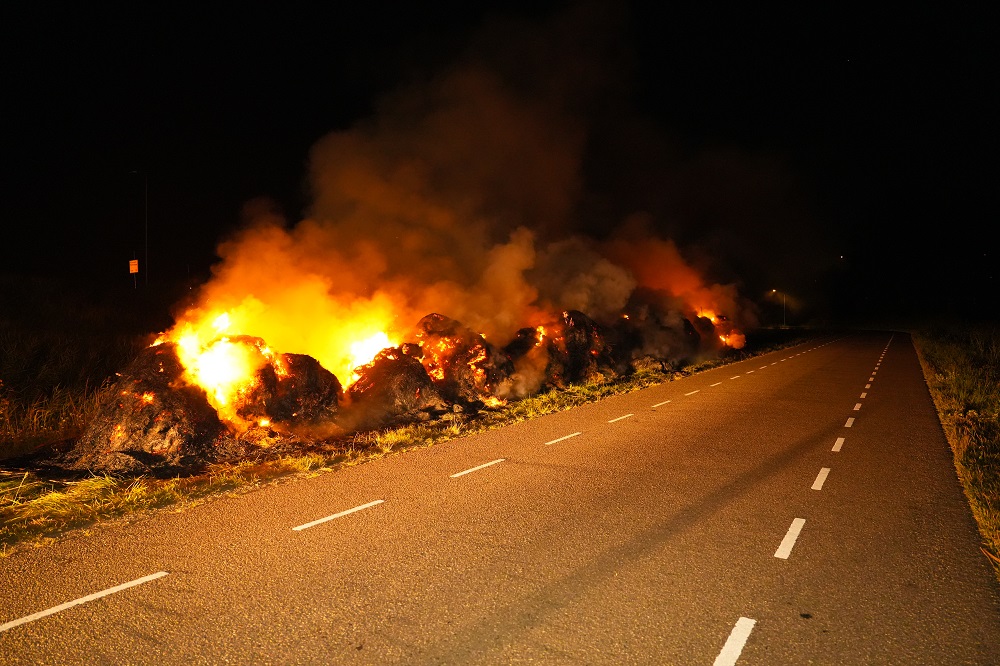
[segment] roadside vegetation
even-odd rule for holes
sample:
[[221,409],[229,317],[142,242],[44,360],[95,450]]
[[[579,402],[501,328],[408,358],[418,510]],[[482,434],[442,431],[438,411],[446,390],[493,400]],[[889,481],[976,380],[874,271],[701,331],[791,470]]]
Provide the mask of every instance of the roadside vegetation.
[[70,286],[59,280],[0,276],[0,459],[27,453],[39,446],[79,436],[97,408],[102,393],[109,390],[116,374],[149,342],[148,331],[163,322],[163,314],[149,316],[160,305],[150,298],[141,298],[130,289],[107,293],[88,293],[83,286]]
[[991,561],[1000,580],[1000,332],[995,325],[954,325],[931,327],[912,333],[928,385],[953,454],[956,471],[983,539],[982,551]]
[[[752,351],[731,351],[722,358],[708,361],[693,360],[676,368],[652,361],[625,378],[596,378],[590,382],[547,392],[473,414],[451,413],[440,419],[386,430],[358,433],[346,439],[325,442],[300,451],[263,450],[261,459],[211,466],[198,475],[168,478],[97,475],[73,479],[31,468],[0,468],[0,558],[23,548],[43,545],[72,530],[93,529],[112,519],[134,517],[151,510],[180,510],[223,495],[244,492],[264,484],[324,473],[406,450],[431,446],[454,438],[471,435],[667,381],[802,341],[809,334],[787,330],[760,333]],[[158,329],[145,330],[127,322],[109,335],[107,322],[121,322],[122,313],[91,306],[90,310],[16,321],[0,316],[0,414],[0,461],[26,454],[43,446],[55,446],[79,436],[96,413],[102,392],[114,390],[115,373],[148,344]],[[87,327],[87,322],[103,322],[103,327]],[[85,300],[77,300],[78,308],[85,308]]]
[[[172,478],[97,476],[67,478],[33,469],[0,468],[0,558],[23,548],[43,545],[72,530],[93,529],[112,519],[132,517],[151,510],[181,510],[216,497],[250,490],[263,484],[320,474],[406,450],[429,446],[639,389],[801,342],[815,332],[787,330],[751,335],[751,350],[731,352],[718,360],[690,362],[672,367],[651,361],[628,377],[602,378],[470,414],[453,413],[438,420],[360,434],[293,452],[273,450],[265,457],[232,465],[215,465],[196,475]],[[169,326],[164,305],[174,294],[157,299],[127,293],[101,297],[76,293],[68,295],[63,287],[44,282],[0,281],[0,458],[2,462],[46,446],[57,446],[79,436],[96,414],[102,393],[114,390],[115,375],[161,331]],[[1000,334],[993,325],[950,324],[915,328],[911,331],[929,388],[954,456],[955,468],[982,536],[982,550],[1000,576]]]

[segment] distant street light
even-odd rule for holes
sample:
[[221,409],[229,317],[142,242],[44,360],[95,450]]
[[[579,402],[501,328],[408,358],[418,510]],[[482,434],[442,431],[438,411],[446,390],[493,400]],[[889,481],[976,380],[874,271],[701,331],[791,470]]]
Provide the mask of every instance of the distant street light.
[[[781,291],[782,303],[782,326],[784,327],[786,326],[785,309],[785,294]],[[772,289],[772,293],[778,293],[776,289]]]

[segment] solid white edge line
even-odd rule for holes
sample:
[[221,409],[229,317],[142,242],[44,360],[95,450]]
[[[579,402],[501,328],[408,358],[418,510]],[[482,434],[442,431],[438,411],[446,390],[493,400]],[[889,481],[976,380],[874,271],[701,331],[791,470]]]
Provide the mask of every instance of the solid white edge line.
[[831,468],[823,467],[819,472],[811,488],[813,490],[821,490],[829,474]]
[[832,449],[833,452],[839,452],[842,446],[845,442],[845,437],[838,437]]
[[606,423],[614,423],[631,417],[635,415],[631,413],[606,421],[608,422]]
[[582,432],[576,432],[547,442],[545,442],[544,445],[549,445],[563,441],[582,434]]
[[293,531],[300,531],[350,514],[359,511],[375,506],[384,502],[384,500],[379,499],[335,514],[318,519],[302,525],[297,526],[292,528]]
[[654,409],[663,405],[667,404],[671,402],[671,400],[665,400],[665,401],[652,405],[653,410]]
[[795,518],[792,522],[785,536],[774,554],[774,558],[788,559],[792,549],[805,523],[805,519],[799,518]]
[[0,634],[10,629],[62,611],[72,607],[86,603],[165,576],[170,573],[165,571],[161,571],[126,583],[64,603],[59,605],[0,625]]
[[855,420],[854,417],[850,417],[852,418],[848,418],[846,422],[844,427],[848,427],[846,428],[852,427]]
[[737,662],[753,628],[756,620],[744,617],[740,617],[736,623],[721,651],[715,660],[713,666],[734,666]]
[[482,469],[490,466],[504,461],[506,459],[497,459],[466,470],[450,475],[450,478],[457,478],[462,476]]
[[684,394],[685,396],[689,396],[694,394],[700,391],[701,390],[695,390]]

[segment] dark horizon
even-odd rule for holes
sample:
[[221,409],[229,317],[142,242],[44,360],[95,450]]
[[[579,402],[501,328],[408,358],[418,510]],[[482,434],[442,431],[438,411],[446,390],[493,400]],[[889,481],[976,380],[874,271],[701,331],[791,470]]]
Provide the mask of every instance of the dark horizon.
[[[989,151],[995,141],[986,121],[994,107],[986,74],[986,22],[976,15],[918,9],[859,17],[839,8],[774,14],[746,9],[665,10],[651,3],[632,3],[624,14],[594,3],[613,20],[593,48],[603,53],[600,94],[577,102],[589,132],[572,219],[577,232],[598,238],[627,215],[642,211],[654,219],[657,232],[709,269],[715,282],[737,285],[741,295],[775,316],[772,288],[801,302],[788,323],[899,320],[941,315],[996,319],[995,259],[984,235]],[[372,121],[388,95],[440,75],[456,62],[486,51],[504,53],[511,77],[554,14],[578,5],[567,3],[467,7],[442,3],[385,17],[376,9],[355,8],[337,18],[245,10],[239,17],[125,16],[92,9],[7,9],[3,49],[9,103],[3,135],[4,225],[19,242],[7,242],[2,274],[40,276],[113,289],[133,286],[127,261],[140,259],[136,290],[202,282],[210,276],[218,243],[243,227],[246,203],[265,198],[293,224],[307,215],[312,198],[306,184],[310,152],[324,136]],[[557,85],[535,71],[519,80],[528,86]],[[519,17],[517,27],[501,27],[508,16]]]

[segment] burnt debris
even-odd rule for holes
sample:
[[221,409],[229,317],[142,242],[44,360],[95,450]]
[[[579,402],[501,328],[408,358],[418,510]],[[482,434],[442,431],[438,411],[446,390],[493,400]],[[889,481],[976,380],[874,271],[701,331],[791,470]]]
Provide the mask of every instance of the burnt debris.
[[97,414],[87,429],[61,461],[63,466],[70,469],[133,473],[148,471],[152,469],[197,466],[219,458],[219,453],[226,450],[232,439],[216,411],[209,403],[203,390],[186,384],[182,379],[183,369],[174,344],[166,343],[144,349],[122,374],[116,388],[100,406]]
[[432,313],[422,318],[415,328],[414,336],[420,349],[422,365],[445,399],[467,407],[481,406],[485,400],[496,396],[498,391],[514,372],[514,364],[505,351],[487,341],[484,336],[466,327],[456,320],[437,313]]
[[567,310],[549,318],[544,324],[520,329],[507,345],[500,347],[458,321],[436,312],[424,316],[411,331],[411,342],[382,350],[368,363],[354,370],[354,380],[347,388],[314,358],[303,354],[273,352],[260,337],[232,336],[215,341],[236,345],[257,371],[223,400],[188,381],[177,345],[169,341],[146,348],[124,371],[82,436],[61,452],[55,465],[71,470],[88,470],[109,473],[190,472],[210,463],[247,459],[270,447],[283,451],[323,444],[324,438],[430,420],[455,412],[472,413],[498,401],[523,398],[536,392],[627,375],[651,359],[676,358],[719,343],[719,332],[707,318],[687,319],[641,303],[609,324],[601,324],[580,311]]
[[369,363],[354,370],[358,378],[347,390],[347,406],[337,421],[347,430],[369,430],[402,423],[425,420],[448,411],[449,405],[418,359],[413,355],[420,352],[415,344],[384,349]]

